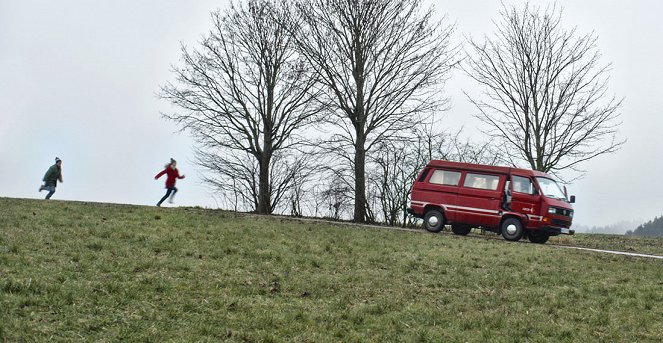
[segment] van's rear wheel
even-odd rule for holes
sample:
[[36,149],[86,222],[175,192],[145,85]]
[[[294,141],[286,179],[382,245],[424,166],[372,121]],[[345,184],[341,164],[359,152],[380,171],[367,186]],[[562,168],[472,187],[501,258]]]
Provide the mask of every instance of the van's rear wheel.
[[547,242],[549,238],[549,235],[545,233],[537,231],[530,231],[527,236],[531,243],[543,244]]
[[514,218],[507,218],[502,222],[501,229],[501,233],[504,238],[509,241],[517,241],[521,239],[524,234],[524,230],[522,224],[518,219]]
[[424,226],[427,231],[435,233],[439,232],[443,229],[445,220],[443,214],[439,210],[433,209],[428,211],[427,211],[424,217]]
[[452,224],[451,226],[451,230],[454,234],[459,235],[466,235],[470,233],[472,228],[471,227],[466,225]]

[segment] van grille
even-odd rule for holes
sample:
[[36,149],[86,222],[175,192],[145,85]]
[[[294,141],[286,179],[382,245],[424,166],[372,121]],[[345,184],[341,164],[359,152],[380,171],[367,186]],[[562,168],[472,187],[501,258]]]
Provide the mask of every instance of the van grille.
[[556,214],[565,216],[570,217],[572,216],[573,210],[566,209],[560,208],[556,208]]

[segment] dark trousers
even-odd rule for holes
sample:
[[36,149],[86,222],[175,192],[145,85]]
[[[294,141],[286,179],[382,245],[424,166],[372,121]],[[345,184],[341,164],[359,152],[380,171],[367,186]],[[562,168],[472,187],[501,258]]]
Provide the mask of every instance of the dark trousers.
[[48,186],[44,186],[44,190],[47,190],[48,192],[48,193],[45,198],[46,199],[50,199],[53,194],[54,194],[56,190],[56,186],[54,185],[46,185]]
[[174,197],[175,193],[177,192],[177,188],[173,187],[170,187],[168,188],[166,193],[157,204],[157,206],[159,206],[170,196]]

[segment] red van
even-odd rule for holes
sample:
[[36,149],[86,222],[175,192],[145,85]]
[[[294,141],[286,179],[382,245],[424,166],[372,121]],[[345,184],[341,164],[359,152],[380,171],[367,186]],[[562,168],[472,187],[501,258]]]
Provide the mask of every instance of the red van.
[[506,240],[517,241],[526,235],[530,241],[537,243],[545,243],[550,236],[562,234],[573,234],[574,230],[570,229],[574,212],[570,203],[575,202],[575,196],[567,197],[566,188],[558,185],[551,176],[542,172],[531,170],[437,160],[432,160],[419,174],[411,190],[411,205],[408,209],[409,213],[424,220],[424,227],[431,232],[440,232],[446,225],[450,225],[453,233],[460,235],[467,235],[474,226],[501,234]]

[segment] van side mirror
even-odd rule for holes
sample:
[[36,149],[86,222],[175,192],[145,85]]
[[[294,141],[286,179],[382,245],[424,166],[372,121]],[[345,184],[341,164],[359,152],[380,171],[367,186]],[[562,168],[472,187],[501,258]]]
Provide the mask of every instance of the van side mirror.
[[575,195],[572,195],[570,198],[570,203],[575,203],[576,199]]

